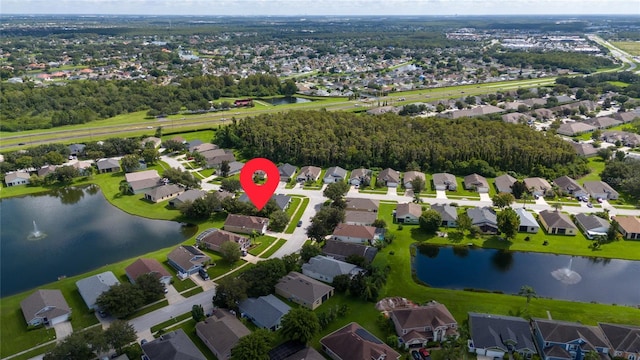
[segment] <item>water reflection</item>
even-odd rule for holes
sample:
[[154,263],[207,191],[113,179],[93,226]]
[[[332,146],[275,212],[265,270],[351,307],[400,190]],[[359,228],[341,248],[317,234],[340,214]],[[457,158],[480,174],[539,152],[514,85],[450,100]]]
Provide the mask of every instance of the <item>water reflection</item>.
[[513,265],[513,255],[511,252],[504,250],[497,250],[491,257],[491,261],[494,268],[501,272],[506,272],[510,270]]

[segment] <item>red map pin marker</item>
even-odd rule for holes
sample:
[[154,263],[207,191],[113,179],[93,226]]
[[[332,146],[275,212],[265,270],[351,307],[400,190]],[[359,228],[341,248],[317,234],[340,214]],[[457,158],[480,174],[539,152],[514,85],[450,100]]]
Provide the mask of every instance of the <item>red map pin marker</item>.
[[[275,191],[278,185],[280,176],[279,171],[275,164],[266,158],[254,158],[246,163],[240,171],[240,182],[243,189],[258,211],[264,207]],[[259,170],[263,171],[266,175],[266,182],[261,185],[255,184],[253,179],[254,173]]]

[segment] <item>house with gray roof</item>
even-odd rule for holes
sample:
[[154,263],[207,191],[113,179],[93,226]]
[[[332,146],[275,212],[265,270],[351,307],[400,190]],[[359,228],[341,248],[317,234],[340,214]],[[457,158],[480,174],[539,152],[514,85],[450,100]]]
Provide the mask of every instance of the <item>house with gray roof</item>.
[[[279,209],[283,210],[283,211],[287,209],[291,201],[291,197],[287,195],[283,194],[275,194],[269,199],[274,201]],[[251,202],[247,194],[243,193],[238,197],[238,201],[247,203]]]
[[334,278],[339,275],[348,275],[350,278],[354,276],[365,271],[365,270],[355,265],[329,257],[321,255],[310,258],[308,262],[302,265],[302,273],[305,275],[320,281],[328,283],[332,283]]
[[314,166],[304,166],[306,167],[302,167],[299,173],[295,179],[299,182],[313,181],[317,181],[320,176],[322,169],[318,167]]
[[274,331],[280,328],[280,323],[283,316],[288,313],[291,309],[288,305],[270,293],[269,295],[256,298],[248,298],[241,301],[238,305],[241,316],[250,320],[258,327]]
[[360,225],[371,226],[377,218],[377,213],[365,211],[346,211],[345,216],[344,223],[352,225]]
[[503,122],[514,124],[523,124],[530,123],[534,120],[533,119],[530,115],[517,112],[513,112],[515,113],[510,113],[502,115],[502,118]]
[[349,211],[365,211],[377,213],[379,206],[379,200],[375,199],[359,198],[345,198],[345,209]]
[[292,271],[279,280],[275,287],[276,294],[296,303],[313,310],[317,308],[334,295],[334,288],[313,278],[298,272]]
[[229,359],[231,355],[231,350],[238,343],[241,338],[250,334],[251,332],[243,323],[227,310],[218,308],[214,310],[211,316],[202,321],[197,323],[195,329],[197,335],[218,359]]
[[579,185],[577,181],[576,181],[570,177],[566,176],[562,176],[552,181],[563,194],[572,196],[576,198],[587,197],[589,196],[589,193]]
[[590,125],[591,125],[599,129],[603,129],[619,125],[623,123],[622,121],[609,117],[605,116],[604,117],[600,117],[588,119],[583,122]]
[[507,354],[513,352],[518,353],[524,358],[529,358],[537,352],[531,333],[528,321],[522,318],[509,316],[476,313],[470,312],[468,322],[469,326],[470,338],[468,345],[470,351],[482,356],[501,359]]
[[383,170],[378,174],[377,181],[381,181],[384,182],[387,187],[397,187],[400,182],[400,172],[397,171],[390,168],[388,168]]
[[313,348],[297,341],[288,341],[277,346],[269,351],[269,360],[325,360],[325,357]]
[[533,331],[533,337],[539,351],[540,358],[544,360],[567,359],[583,359],[587,352],[594,351],[606,358],[610,351],[609,345],[600,327],[583,325],[579,323],[554,320],[540,319],[533,318],[531,322],[531,326]]
[[486,178],[478,174],[474,173],[464,177],[464,186],[466,190],[473,190],[479,193],[489,193],[489,184]]
[[371,174],[372,174],[371,170],[363,168],[359,168],[352,171],[349,178],[349,182],[350,184],[355,186],[366,185],[370,184],[371,180]]
[[488,233],[495,234],[498,232],[497,219],[496,214],[492,208],[486,207],[481,208],[477,207],[473,208],[467,209],[467,214],[470,218],[473,226],[477,226],[481,229],[483,233]]
[[155,187],[148,190],[144,193],[144,198],[149,201],[156,203],[167,200],[172,199],[176,197],[184,192],[184,188],[178,185],[174,184],[168,184]]
[[145,147],[147,143],[152,143],[154,148],[158,148],[161,146],[162,142],[162,141],[160,138],[156,137],[146,137],[141,141],[142,147]]
[[534,177],[530,178],[525,178],[524,183],[526,187],[531,193],[532,195],[537,196],[545,196],[546,193],[552,189],[552,188],[548,181],[542,178],[538,177]]
[[69,320],[71,314],[71,310],[60,290],[39,289],[20,302],[20,306],[25,319],[28,325],[35,326],[42,324],[52,326],[65,321]]
[[630,360],[635,359],[640,359],[640,326],[604,323],[598,323],[599,327],[610,345],[611,345],[611,356]]
[[98,297],[104,292],[110,289],[112,285],[121,284],[111,271],[108,271],[82,279],[76,282],[76,286],[80,294],[88,308],[97,310],[98,308],[96,302]]
[[71,156],[77,156],[83,153],[86,146],[85,144],[73,144],[68,146],[69,151]]
[[207,195],[206,191],[198,189],[190,189],[183,192],[176,197],[169,200],[169,205],[175,208],[186,202],[192,202],[198,199],[203,198]]
[[168,261],[171,266],[177,270],[179,277],[183,279],[190,275],[194,274],[199,271],[200,268],[203,268],[210,262],[211,258],[195,247],[188,245],[180,245],[171,251],[167,256]]
[[157,171],[158,170],[147,170],[143,171],[135,172],[125,174],[125,179],[127,182],[131,191],[135,194],[143,193],[150,189],[154,188],[161,185],[161,179]]
[[618,112],[614,114],[613,115],[614,118],[619,120],[623,122],[624,123],[628,123],[633,121],[636,119],[640,118],[640,113],[636,111]]
[[498,113],[504,112],[505,110],[501,108],[491,105],[482,105],[469,109],[455,110],[450,112],[442,113],[439,116],[448,118],[453,119],[457,119],[463,117],[472,117],[488,115]]
[[367,245],[343,242],[338,240],[327,239],[322,249],[322,254],[344,261],[348,257],[354,255],[361,256],[371,263],[377,254],[378,250],[376,247]]
[[207,359],[181,328],[161,335],[154,340],[141,345],[142,350],[149,360],[205,360]]
[[581,122],[570,122],[562,124],[558,127],[557,132],[559,135],[573,136],[588,132],[591,132],[597,129],[597,127]]
[[5,176],[4,180],[7,187],[22,185],[25,185],[30,183],[30,176],[28,172],[24,171],[18,171],[14,172],[10,172],[5,174]]
[[423,180],[423,181],[427,181],[424,173],[417,171],[408,171],[404,173],[403,184],[405,188],[406,189],[412,189],[412,185],[411,183],[414,179],[419,178]]
[[455,176],[451,174],[447,173],[435,173],[432,178],[433,184],[435,190],[442,190],[457,191],[457,181]]
[[116,172],[120,171],[120,164],[118,160],[111,158],[107,158],[105,159],[101,159],[96,162],[96,165],[99,173],[107,173]]
[[595,199],[612,200],[618,199],[619,193],[615,190],[608,184],[602,181],[589,181],[584,183],[584,188],[591,196],[591,197]]
[[335,166],[337,167],[331,167],[327,170],[323,179],[323,183],[327,184],[346,180],[347,171],[345,169]]
[[518,230],[519,232],[536,233],[539,231],[540,227],[533,214],[529,212],[523,208],[516,208],[513,210],[517,213],[520,222]]
[[596,236],[606,236],[609,229],[610,225],[608,221],[602,218],[592,214],[587,215],[583,213],[579,213],[575,215],[575,222],[578,226],[583,232],[588,239],[592,239]]
[[399,223],[406,224],[419,224],[419,219],[422,213],[422,205],[415,203],[406,203],[404,204],[398,204],[395,211],[394,220]]
[[279,166],[278,165],[278,169],[280,177],[280,181],[285,182],[289,182],[294,177],[297,170],[297,167],[288,163],[286,163]]
[[58,166],[54,165],[45,165],[41,167],[40,167],[37,172],[37,176],[42,177],[44,177],[51,173],[54,173]]
[[229,167],[228,176],[239,174],[243,167],[244,167],[244,163],[242,162],[236,161],[233,161],[229,162]]
[[494,181],[495,185],[496,188],[498,193],[512,193],[512,185],[518,180],[513,177],[507,174],[503,174],[503,175],[496,177]]
[[547,232],[548,234],[571,235],[576,235],[577,231],[577,227],[573,223],[569,217],[569,216],[563,213],[556,211],[543,210],[539,214],[538,219],[539,217],[540,222]]
[[457,220],[458,218],[457,207],[452,206],[447,204],[433,204],[430,208],[436,211],[441,215],[442,221],[441,226],[452,228],[457,227]]
[[591,157],[596,155],[597,153],[597,149],[590,143],[585,143],[583,142],[577,143],[573,141],[569,141],[569,142],[579,156],[580,155],[586,157]]

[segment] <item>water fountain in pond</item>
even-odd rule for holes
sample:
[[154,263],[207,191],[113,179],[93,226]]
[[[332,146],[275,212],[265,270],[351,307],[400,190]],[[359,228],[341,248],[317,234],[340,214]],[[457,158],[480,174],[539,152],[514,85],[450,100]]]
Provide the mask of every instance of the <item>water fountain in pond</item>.
[[31,231],[27,237],[28,240],[39,240],[44,239],[47,235],[39,230],[36,224],[35,219],[33,222],[33,231]]
[[570,259],[568,267],[555,270],[550,273],[556,279],[565,284],[571,285],[579,283],[582,280],[581,275],[571,269],[572,261],[574,259]]

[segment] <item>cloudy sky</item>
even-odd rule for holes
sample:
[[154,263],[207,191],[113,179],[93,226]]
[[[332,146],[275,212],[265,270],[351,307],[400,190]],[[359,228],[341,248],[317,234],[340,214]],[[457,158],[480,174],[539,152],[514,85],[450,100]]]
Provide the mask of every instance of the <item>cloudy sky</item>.
[[0,13],[5,14],[137,14],[160,15],[310,15],[471,15],[504,14],[631,14],[640,15],[640,0],[455,0],[0,0]]

